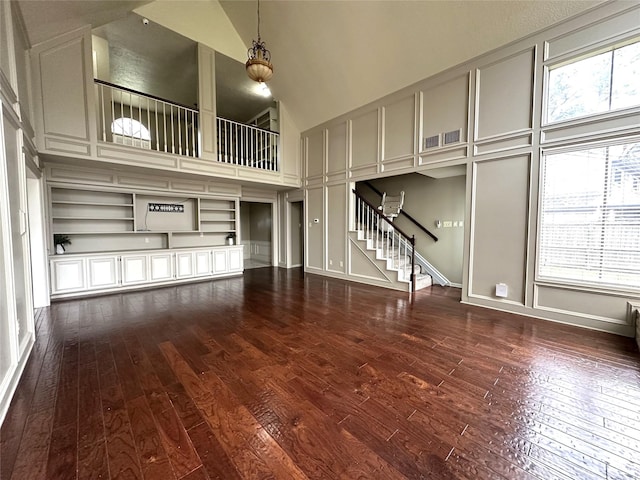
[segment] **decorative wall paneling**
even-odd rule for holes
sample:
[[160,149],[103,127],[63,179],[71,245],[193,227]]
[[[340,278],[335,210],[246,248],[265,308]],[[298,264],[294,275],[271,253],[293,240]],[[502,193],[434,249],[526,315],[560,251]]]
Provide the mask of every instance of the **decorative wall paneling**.
[[[0,9],[0,424],[4,419],[11,399],[34,343],[34,315],[31,285],[30,251],[26,180],[26,161],[33,162],[29,143],[30,120],[27,115],[29,110],[22,83],[28,84],[28,72],[24,65],[17,66],[16,58],[25,40],[22,34],[20,23],[11,2],[0,2]],[[21,36],[20,41],[15,40],[16,35]]]
[[[34,82],[34,103],[37,111],[35,128],[38,133],[38,149],[40,153],[73,158],[82,158],[94,162],[98,166],[115,165],[156,170],[160,173],[187,174],[223,178],[294,187],[300,187],[298,150],[290,139],[281,140],[279,172],[272,172],[217,162],[216,146],[215,63],[215,52],[202,45],[198,45],[199,73],[199,99],[201,134],[199,158],[185,157],[168,153],[135,149],[98,141],[95,114],[93,79],[91,64],[91,35],[89,29],[79,29],[34,47],[31,52],[31,59]],[[287,132],[297,140],[299,134],[284,111],[283,120]]]
[[[549,125],[543,123],[544,87],[548,67],[611,45],[619,45],[640,39],[640,7],[626,2],[608,2],[595,9],[484,55],[303,132],[302,139],[312,152],[307,149],[304,184],[307,190],[307,224],[307,251],[320,249],[311,218],[326,223],[325,232],[337,232],[348,222],[349,210],[348,201],[343,215],[335,215],[323,195],[333,196],[323,190],[351,182],[419,171],[427,167],[448,167],[466,162],[468,171],[465,223],[465,250],[462,300],[469,303],[629,335],[635,334],[624,313],[629,301],[638,301],[640,293],[612,291],[608,293],[585,287],[570,287],[576,292],[559,299],[567,287],[548,285],[535,280],[537,244],[538,188],[541,147],[554,148],[601,141],[632,140],[640,136],[640,106]],[[348,270],[343,274],[337,273],[318,256],[307,265],[309,271],[374,284],[385,284],[373,265],[359,265],[352,243],[348,241]],[[326,154],[326,136],[337,138],[345,123],[347,127],[347,179],[343,181],[334,168],[342,159],[341,153]],[[509,296],[505,299],[495,297],[495,284],[505,281],[509,284]],[[459,142],[443,145],[443,135],[448,133],[451,140],[459,136]]]
[[42,134],[38,136],[38,150],[88,156],[92,154],[91,146],[97,144],[97,135],[92,82],[91,51],[91,33],[89,27],[84,27],[32,48],[32,65],[34,85],[36,120],[35,127]]

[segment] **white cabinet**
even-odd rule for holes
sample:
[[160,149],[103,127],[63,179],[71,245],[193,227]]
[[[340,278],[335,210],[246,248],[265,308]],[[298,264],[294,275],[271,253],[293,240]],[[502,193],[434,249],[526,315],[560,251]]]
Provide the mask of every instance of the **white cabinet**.
[[219,250],[214,250],[213,255],[213,265],[214,263],[213,273],[216,274],[226,273],[228,270],[228,253],[226,249],[221,249]]
[[122,285],[128,285],[146,283],[148,280],[148,254],[137,254],[135,255],[122,255]]
[[243,271],[243,246],[239,246],[234,248],[230,248],[228,251],[228,256],[229,272],[239,272]]
[[88,257],[87,262],[88,280],[87,289],[100,289],[117,287],[119,284],[119,257],[114,255],[115,256],[108,256]]
[[51,269],[51,276],[52,294],[62,293],[66,293],[84,290],[86,289],[85,271],[85,258],[58,258],[52,259],[50,263]]
[[80,254],[68,254],[52,257],[50,261],[52,297],[78,296],[84,293],[109,292],[155,284],[166,284],[194,279],[214,278],[241,274],[243,270],[243,245],[191,249],[146,251],[134,253],[116,252],[105,254],[84,255]]
[[207,251],[198,251],[194,253],[195,258],[194,273],[195,276],[199,276],[210,275],[212,272],[211,257],[211,253],[208,249]]
[[173,279],[173,254],[169,253],[157,253],[149,255],[150,275],[150,280],[155,282],[158,281],[165,281]]
[[176,254],[176,278],[188,278],[194,276],[194,253],[190,252],[181,252]]

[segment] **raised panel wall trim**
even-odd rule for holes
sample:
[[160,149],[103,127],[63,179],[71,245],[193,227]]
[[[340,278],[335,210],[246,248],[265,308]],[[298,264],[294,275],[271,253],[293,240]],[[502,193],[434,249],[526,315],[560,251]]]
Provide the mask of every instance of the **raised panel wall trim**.
[[[622,325],[634,326],[630,317],[628,316],[627,305],[629,301],[634,301],[633,297],[629,295],[612,295],[608,292],[598,292],[575,288],[564,288],[561,286],[556,286],[540,284],[534,284],[533,307],[540,310],[567,315],[578,316],[594,320]],[[588,297],[601,297],[611,304],[602,309],[601,313],[594,312],[593,307],[587,302]],[[564,302],[571,303],[576,306],[570,309],[568,305],[561,305],[560,301],[552,299],[553,294],[561,295]],[[610,315],[617,308],[618,317]],[[545,298],[545,294],[551,297]]]
[[377,174],[379,173],[379,165],[376,163],[371,165],[358,167],[352,167],[349,172],[349,178],[364,177]]
[[58,152],[69,153],[76,155],[91,156],[91,144],[77,141],[68,140],[58,137],[54,137],[50,135],[46,135],[44,138],[44,147],[47,152],[60,153]]
[[503,304],[508,305],[526,307],[524,301],[518,301],[502,298],[496,297],[492,297],[480,294],[469,293],[468,296],[470,298],[480,299],[495,303],[497,305]]
[[550,307],[543,306],[538,304],[534,304],[534,310],[547,312],[559,314],[564,315],[577,316],[595,321],[627,326],[629,325],[626,320],[623,320],[614,318],[598,316],[585,313],[562,309],[558,308]]
[[634,108],[634,109],[622,112],[612,112],[584,119],[577,120],[559,125],[547,125],[541,128],[540,139],[543,144],[573,140],[578,140],[585,137],[592,138],[598,136],[605,136],[613,134],[617,136],[636,133],[640,133],[640,123],[637,121],[640,116],[640,108]]
[[433,163],[437,163],[445,161],[464,159],[468,157],[468,145],[463,145],[445,149],[439,149],[436,151],[430,152],[426,154],[422,154],[419,158],[419,165],[424,165]]
[[64,167],[52,165],[46,165],[45,168],[47,180],[57,182],[77,182],[84,185],[88,182],[106,184],[116,184],[116,178],[115,174],[109,173],[101,173],[76,167]]
[[527,135],[533,133],[533,129],[529,128],[523,128],[501,133],[502,134],[488,136],[480,138],[476,138],[473,143],[476,144],[490,144],[503,141],[508,140],[512,138],[519,138]]
[[300,177],[297,175],[293,175],[284,173],[283,177],[283,181],[285,184],[299,187],[301,184]]
[[592,51],[597,47],[603,45],[608,45],[612,43],[612,38],[631,37],[638,34],[639,26],[637,15],[629,15],[624,11],[612,16],[593,22],[586,26],[569,32],[546,41],[544,45],[544,61],[561,61],[567,57],[572,57],[586,51]]
[[411,157],[398,159],[388,160],[383,161],[381,167],[381,171],[389,171],[405,169],[410,169],[415,167],[415,157]]
[[208,185],[208,191],[210,194],[214,193],[218,195],[228,195],[236,197],[240,197],[243,188],[239,185]]
[[479,155],[497,152],[500,152],[513,149],[532,146],[533,138],[533,131],[528,131],[515,134],[511,134],[507,137],[498,138],[494,139],[475,142],[474,149],[474,155]]
[[326,181],[328,182],[332,182],[343,181],[347,178],[347,174],[346,169],[345,171],[328,174],[326,176]]
[[559,323],[573,325],[596,330],[605,331],[616,334],[626,336],[633,336],[633,332],[631,327],[624,325],[616,324],[609,322],[603,322],[575,315],[570,315],[547,311],[524,306],[506,304],[499,304],[493,301],[489,301],[484,298],[477,298],[470,297],[469,300],[462,300],[461,304],[474,305],[499,311],[514,313],[525,316]]
[[176,181],[171,181],[170,185],[172,190],[179,191],[189,192],[194,193],[206,193],[206,184],[200,183],[191,183]]
[[0,92],[9,104],[14,104],[18,101],[18,97],[11,84],[9,80],[0,69]]
[[214,159],[180,159],[180,170],[187,172],[192,172],[200,174],[206,174],[219,176],[229,178],[237,178],[237,167],[234,165],[222,163]]
[[237,173],[238,177],[246,179],[259,180],[270,179],[269,183],[281,183],[281,172],[276,172],[248,167],[237,167]]
[[167,180],[150,177],[139,177],[131,176],[119,175],[116,180],[116,184],[128,187],[135,187],[147,189],[159,189],[165,191],[170,189],[170,180]]
[[307,178],[305,181],[305,185],[308,187],[313,187],[322,185],[324,181],[324,176],[319,176],[321,177]]
[[178,170],[178,158],[168,153],[149,152],[132,148],[112,146],[108,144],[98,143],[97,150],[97,158],[102,159],[115,160],[119,163],[134,166],[141,166],[149,168],[160,168]]

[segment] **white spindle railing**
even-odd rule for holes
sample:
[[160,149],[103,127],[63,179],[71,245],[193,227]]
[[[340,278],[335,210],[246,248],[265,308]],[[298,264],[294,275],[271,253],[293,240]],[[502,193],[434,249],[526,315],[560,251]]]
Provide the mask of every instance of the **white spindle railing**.
[[278,171],[278,152],[279,134],[253,126],[243,124],[217,117],[218,161],[239,166],[251,167],[271,171]]
[[[167,153],[195,157],[199,156],[199,116],[197,110],[95,79],[99,132],[100,139],[105,142],[112,142],[143,149],[154,150]],[[217,118],[217,138],[218,162],[271,171],[279,171],[279,134],[253,126],[219,118]]]
[[[102,141],[118,143],[139,148],[192,157],[198,157],[198,111],[191,108],[110,84],[106,82],[95,80],[98,109],[99,135]],[[113,122],[119,119],[125,120],[119,128]]]
[[407,235],[397,227],[375,207],[354,190],[355,218],[355,230],[360,231],[370,247],[376,250],[380,258],[385,258],[392,268],[400,270],[406,275],[405,279],[410,281],[412,290],[415,291],[415,255],[414,250],[415,238]]

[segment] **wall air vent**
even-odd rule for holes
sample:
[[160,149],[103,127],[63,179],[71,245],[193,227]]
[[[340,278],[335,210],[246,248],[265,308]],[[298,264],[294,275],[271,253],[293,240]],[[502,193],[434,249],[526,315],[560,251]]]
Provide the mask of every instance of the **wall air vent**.
[[437,147],[440,145],[440,136],[438,135],[433,135],[435,136],[425,137],[424,140],[424,145],[423,149],[427,149]]
[[461,142],[460,141],[461,133],[460,129],[452,131],[443,133],[444,139],[444,145]]

